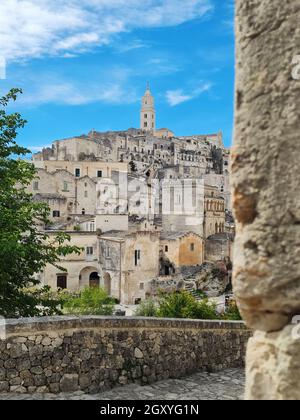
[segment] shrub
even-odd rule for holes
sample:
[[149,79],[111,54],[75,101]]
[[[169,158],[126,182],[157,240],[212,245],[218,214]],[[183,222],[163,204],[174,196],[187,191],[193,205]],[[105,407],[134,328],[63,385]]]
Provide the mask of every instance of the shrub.
[[140,304],[136,311],[136,316],[145,317],[156,317],[157,315],[157,304],[154,299],[150,298],[148,299],[147,299]]
[[215,320],[220,318],[220,316],[217,311],[217,307],[216,303],[213,303],[209,302],[207,298],[201,301],[196,303],[192,308],[191,306],[191,310],[188,314],[188,318],[204,320]]
[[196,299],[189,293],[185,291],[181,291],[165,295],[163,295],[159,303],[159,307],[157,313],[158,317],[167,318],[189,318],[189,314],[193,313],[193,309],[197,303]]
[[163,295],[159,303],[159,306],[157,312],[157,316],[164,318],[180,318],[208,320],[220,319],[220,316],[217,311],[217,304],[209,302],[207,298],[206,298],[199,302],[189,293],[185,291],[181,291],[180,292],[176,292],[167,295]]
[[81,293],[79,297],[74,297],[66,298],[63,304],[63,312],[68,314],[83,315],[112,315],[114,310],[114,299],[110,297],[104,289],[100,288],[85,288]]
[[227,309],[222,315],[222,319],[230,321],[241,321],[243,320],[238,308],[236,302],[232,302]]

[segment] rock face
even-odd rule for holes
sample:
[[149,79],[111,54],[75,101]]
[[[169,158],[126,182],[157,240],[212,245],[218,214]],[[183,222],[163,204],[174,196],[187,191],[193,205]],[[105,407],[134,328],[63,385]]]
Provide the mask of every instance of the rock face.
[[242,314],[250,327],[265,333],[257,333],[250,342],[248,350],[247,383],[247,399],[300,399],[299,367],[300,363],[299,341],[291,338],[291,327],[287,326],[294,315],[300,314],[300,172],[299,167],[300,145],[300,77],[299,57],[300,31],[299,25],[300,13],[300,0],[283,1],[278,0],[236,0],[236,39],[237,43],[236,84],[235,142],[232,154],[232,178],[234,211],[237,222],[237,234],[235,245],[233,284]]
[[271,333],[257,332],[254,337],[250,339],[247,354],[247,375],[246,398],[249,400],[300,400],[300,365],[299,361],[300,349],[300,339],[295,339],[293,331],[297,327],[291,326],[287,326],[281,332]]
[[235,140],[232,156],[232,173],[233,195],[235,216],[238,223],[234,262],[235,268],[234,278],[235,292],[238,298],[242,312],[249,325],[257,329],[268,331],[280,330],[288,323],[292,315],[300,313],[300,195],[299,191],[300,179],[299,162],[300,148],[300,81],[292,78],[293,68],[292,61],[300,44],[300,4],[298,0],[283,2],[279,0],[236,0],[236,30],[237,42]]

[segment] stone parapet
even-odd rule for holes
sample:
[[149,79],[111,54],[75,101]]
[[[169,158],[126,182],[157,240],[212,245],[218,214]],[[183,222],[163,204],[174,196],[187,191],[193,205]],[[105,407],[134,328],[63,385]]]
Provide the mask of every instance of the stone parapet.
[[231,367],[242,367],[244,363],[246,344],[252,333],[240,322],[230,322],[142,318],[90,317],[53,317],[33,319],[8,320],[6,326],[6,339],[0,341],[0,392],[17,392],[24,393],[47,392],[55,393],[81,390],[87,393],[96,393],[133,382],[148,384],[165,379],[182,377],[198,370],[216,371]]

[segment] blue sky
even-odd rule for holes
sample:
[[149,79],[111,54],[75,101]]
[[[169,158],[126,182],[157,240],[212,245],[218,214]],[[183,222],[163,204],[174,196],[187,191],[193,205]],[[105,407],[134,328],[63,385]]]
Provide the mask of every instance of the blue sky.
[[234,77],[233,0],[227,0],[125,0],[0,0],[0,50],[7,63],[6,80],[0,80],[0,94],[4,94],[10,87],[23,87],[24,93],[15,106],[28,121],[26,128],[20,133],[19,142],[35,151],[57,139],[83,134],[95,129],[100,131],[125,129],[139,126],[140,99],[144,92],[148,79],[156,101],[158,127],[169,127],[178,135],[205,134],[223,131],[226,146],[230,146],[232,135]]

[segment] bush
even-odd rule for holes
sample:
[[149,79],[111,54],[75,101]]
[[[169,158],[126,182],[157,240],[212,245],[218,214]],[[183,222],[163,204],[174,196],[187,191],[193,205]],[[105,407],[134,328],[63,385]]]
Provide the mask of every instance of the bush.
[[209,302],[207,298],[197,303],[191,308],[191,312],[188,314],[188,318],[204,320],[215,320],[220,319],[220,317],[217,311],[217,307],[216,303],[213,303]]
[[220,316],[217,311],[217,305],[214,303],[210,303],[207,298],[199,302],[189,293],[185,291],[175,292],[171,294],[165,295],[162,296],[157,312],[157,316],[164,318],[180,318],[208,320],[220,319]]
[[110,297],[104,289],[100,288],[85,288],[81,293],[79,297],[75,297],[65,298],[63,305],[63,312],[67,314],[84,315],[104,315],[108,316],[113,314],[114,308],[114,299]]
[[157,304],[154,299],[150,298],[148,299],[147,299],[140,304],[136,311],[136,316],[145,317],[156,317],[157,315]]
[[231,303],[228,309],[222,314],[222,318],[223,320],[234,321],[241,321],[243,320],[238,308],[236,302],[232,302],[234,303]]
[[176,292],[162,296],[161,301],[160,299],[157,315],[162,318],[189,318],[189,316],[193,311],[193,309],[197,303],[196,299],[189,293],[185,291]]

